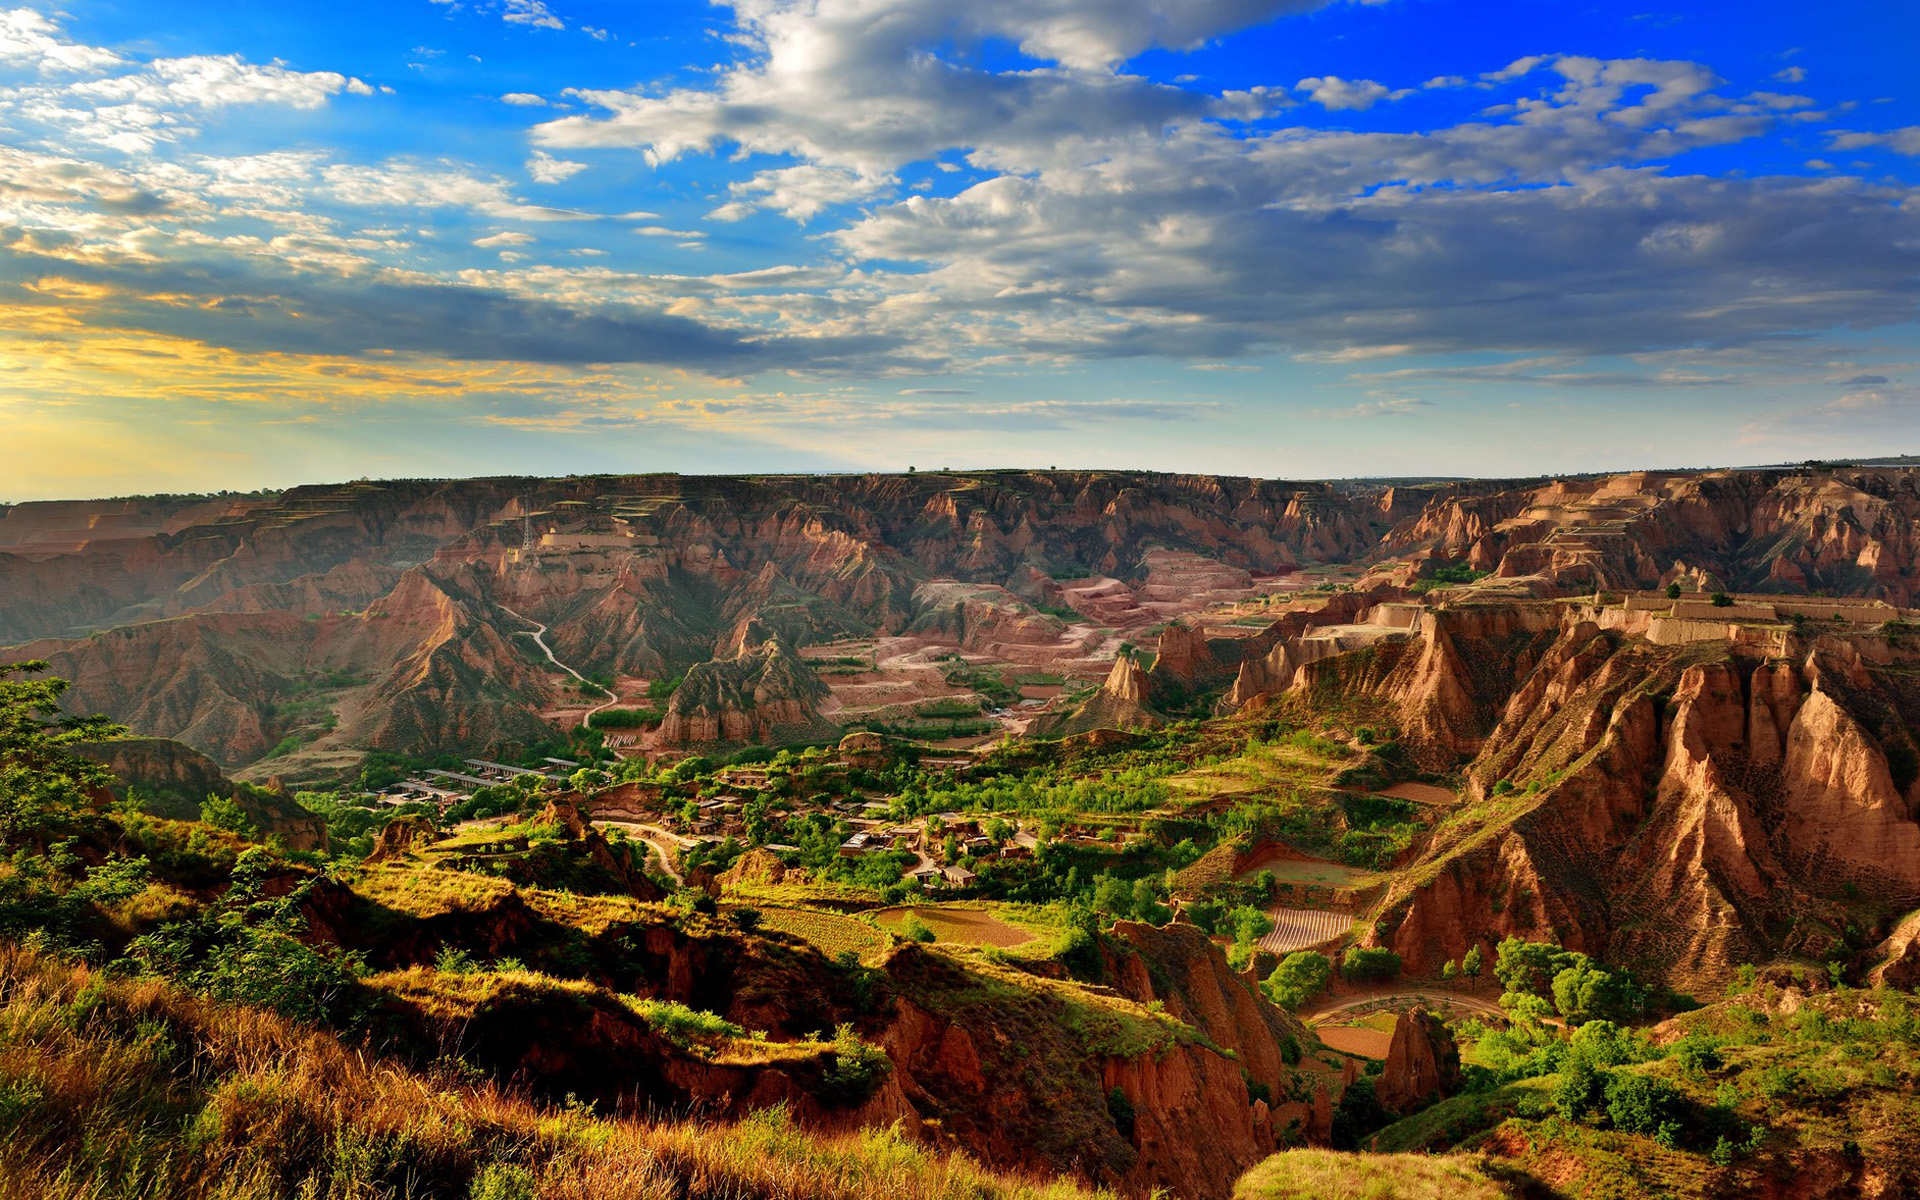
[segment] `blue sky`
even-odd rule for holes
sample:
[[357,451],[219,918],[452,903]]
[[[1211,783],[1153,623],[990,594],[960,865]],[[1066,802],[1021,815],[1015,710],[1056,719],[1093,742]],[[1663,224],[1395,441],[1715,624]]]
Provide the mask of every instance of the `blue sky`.
[[748,0],[740,4],[397,0],[233,5],[121,2],[9,8],[0,0],[0,416],[11,467],[0,500],[270,485],[317,479],[522,472],[830,470],[999,465],[1124,466],[1282,476],[1516,474],[1920,451],[1920,104],[1911,81],[1920,7],[1902,2],[1610,4],[1520,0]]

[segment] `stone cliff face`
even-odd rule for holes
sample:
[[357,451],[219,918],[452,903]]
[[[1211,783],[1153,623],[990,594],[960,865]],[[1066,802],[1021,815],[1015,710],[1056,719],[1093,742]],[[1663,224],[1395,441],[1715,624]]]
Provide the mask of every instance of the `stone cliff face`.
[[[1235,1058],[1198,1043],[1128,1051],[1122,1044],[1083,1046],[1062,1029],[1085,1025],[1058,1011],[1043,989],[1024,998],[949,1006],[939,997],[979,989],[950,959],[912,945],[895,950],[887,970],[902,998],[884,1042],[895,1060],[903,1092],[921,1116],[938,1119],[941,1136],[998,1166],[1068,1172],[1139,1196],[1160,1188],[1182,1197],[1226,1197],[1236,1176],[1274,1150],[1277,1121],[1265,1102],[1251,1099],[1246,1081],[1264,1083],[1276,1097],[1313,1093],[1286,1064],[1285,1041],[1299,1042],[1301,1030],[1228,969],[1220,950],[1193,926],[1151,927],[1123,921],[1114,929],[1120,955],[1111,962],[1120,995],[1138,1003],[1156,1001]],[[1123,1095],[1132,1118],[1119,1117],[1110,1095]],[[1312,1102],[1290,1106],[1309,1119]]]
[[1912,669],[1920,653],[1881,633],[1796,641],[1785,656],[1724,642],[1660,647],[1540,605],[1432,611],[1414,644],[1307,664],[1294,689],[1331,688],[1371,701],[1393,716],[1421,759],[1439,765],[1467,759],[1468,819],[1452,822],[1379,905],[1388,942],[1417,972],[1509,934],[1552,940],[1617,959],[1680,982],[1718,980],[1735,964],[1787,952],[1820,955],[1839,945],[1849,898],[1863,898],[1897,912],[1920,902],[1920,792],[1911,717],[1920,707]]

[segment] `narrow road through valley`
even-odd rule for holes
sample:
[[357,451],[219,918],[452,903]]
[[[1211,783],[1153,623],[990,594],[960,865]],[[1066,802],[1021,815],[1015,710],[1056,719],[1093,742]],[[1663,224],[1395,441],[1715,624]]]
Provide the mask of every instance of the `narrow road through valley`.
[[661,828],[636,822],[613,820],[603,820],[595,823],[602,825],[636,832],[640,839],[644,841],[658,853],[665,872],[677,887],[685,887],[685,879],[674,865],[673,854],[680,846],[679,840],[671,833]]
[[[544,639],[548,627],[502,604],[497,604],[499,608],[516,618],[534,627],[532,631],[526,631],[540,649],[549,662],[570,674],[581,683],[593,687],[599,686],[569,665],[557,659]],[[582,728],[590,728],[595,714],[614,706],[619,702],[617,694],[609,690],[609,699],[587,711],[582,720]]]
[[1504,1017],[1505,1013],[1496,1003],[1465,993],[1440,989],[1400,989],[1382,991],[1371,994],[1329,998],[1321,1004],[1298,1014],[1303,1022],[1312,1025],[1327,1023],[1329,1019],[1349,1010],[1380,1004],[1387,1001],[1412,997],[1434,1002],[1445,1002],[1458,1008]]

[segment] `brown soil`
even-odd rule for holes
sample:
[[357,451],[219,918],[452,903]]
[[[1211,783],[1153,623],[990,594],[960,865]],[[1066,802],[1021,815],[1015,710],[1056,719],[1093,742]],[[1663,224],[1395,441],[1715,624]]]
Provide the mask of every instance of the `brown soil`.
[[1392,1041],[1392,1035],[1375,1029],[1357,1026],[1317,1026],[1314,1031],[1327,1046],[1342,1053],[1383,1060],[1387,1057]]
[[1377,794],[1427,805],[1454,805],[1457,801],[1457,795],[1449,789],[1435,785],[1412,782],[1402,782],[1382,790]]
[[909,915],[916,915],[935,931],[938,941],[969,945],[991,946],[1004,948],[1021,945],[1034,940],[1035,935],[1011,925],[985,911],[934,906],[917,906],[877,910],[871,914],[882,926],[896,933]]

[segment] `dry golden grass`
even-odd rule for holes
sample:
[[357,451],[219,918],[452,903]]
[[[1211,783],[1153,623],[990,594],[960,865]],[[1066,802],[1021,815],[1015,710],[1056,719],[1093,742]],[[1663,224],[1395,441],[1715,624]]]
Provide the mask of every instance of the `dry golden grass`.
[[0,948],[0,1196],[62,1200],[228,1200],[468,1197],[472,1200],[722,1200],[948,1200],[1071,1200],[1088,1194],[1067,1182],[1025,1180],[991,1173],[965,1157],[924,1150],[890,1129],[827,1137],[797,1131],[779,1108],[737,1125],[659,1124],[532,1105],[495,1087],[418,1074],[260,1010],[213,1005],[154,981],[123,983],[9,946]]
[[1293,1150],[1272,1156],[1241,1177],[1234,1189],[1234,1200],[1499,1200],[1509,1193],[1483,1173],[1474,1159],[1410,1154],[1376,1155],[1320,1150]]

